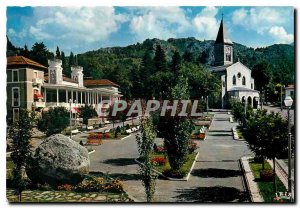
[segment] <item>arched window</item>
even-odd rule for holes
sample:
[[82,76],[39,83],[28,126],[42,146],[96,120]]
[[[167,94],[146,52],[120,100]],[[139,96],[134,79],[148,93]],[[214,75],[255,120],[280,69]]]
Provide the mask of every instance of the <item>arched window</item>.
[[236,76],[234,74],[233,79],[233,85],[236,85]]
[[245,76],[243,76],[242,81],[242,85],[246,85],[246,80]]

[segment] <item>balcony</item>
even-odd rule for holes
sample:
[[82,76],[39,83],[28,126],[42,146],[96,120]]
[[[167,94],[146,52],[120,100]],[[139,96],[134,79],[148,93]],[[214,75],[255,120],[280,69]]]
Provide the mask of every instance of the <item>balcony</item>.
[[34,78],[33,80],[33,84],[36,85],[38,85],[43,84],[43,80],[39,78]]
[[46,106],[45,102],[35,101],[34,104],[35,108],[44,108]]

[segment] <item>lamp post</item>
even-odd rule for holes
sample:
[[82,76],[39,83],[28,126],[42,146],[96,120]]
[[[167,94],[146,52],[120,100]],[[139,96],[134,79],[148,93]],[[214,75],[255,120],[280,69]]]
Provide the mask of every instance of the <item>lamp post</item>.
[[208,95],[206,98],[206,106],[207,116],[208,114]]
[[72,139],[72,99],[69,99],[70,109],[70,139]]
[[[289,96],[287,96],[284,101],[285,106],[287,107],[288,119],[288,191],[291,195],[292,187],[291,189],[292,184],[291,179],[291,133],[290,116],[290,110],[293,103],[293,99]],[[291,199],[292,201],[292,196]]]

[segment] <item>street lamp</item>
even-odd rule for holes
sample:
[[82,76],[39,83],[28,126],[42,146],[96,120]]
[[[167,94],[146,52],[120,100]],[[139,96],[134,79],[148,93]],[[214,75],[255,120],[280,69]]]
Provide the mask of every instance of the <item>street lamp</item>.
[[70,139],[72,139],[72,99],[69,99],[70,109]]
[[287,107],[288,115],[288,191],[291,195],[292,192],[290,191],[292,190],[291,185],[292,185],[291,180],[291,133],[290,116],[290,110],[293,103],[293,99],[289,96],[287,96],[284,101],[285,106]]
[[206,106],[207,116],[208,114],[208,97],[207,95],[206,102]]

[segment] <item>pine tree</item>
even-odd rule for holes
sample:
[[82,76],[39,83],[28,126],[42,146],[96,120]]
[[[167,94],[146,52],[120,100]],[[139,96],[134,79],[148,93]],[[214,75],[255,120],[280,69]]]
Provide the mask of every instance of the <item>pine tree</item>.
[[58,46],[57,45],[56,54],[56,58],[60,59],[61,58],[61,54]]
[[24,48],[21,52],[21,55],[27,58],[30,58],[30,53],[26,44],[25,43]]
[[145,53],[142,60],[141,66],[139,72],[139,79],[140,77],[139,83],[140,81],[141,94],[142,98],[149,98],[151,95],[151,87],[149,87],[149,78],[153,72],[155,67],[154,68],[154,63],[152,58],[151,55],[151,49],[148,49]]
[[207,59],[209,55],[207,51],[208,50],[204,50],[199,56],[197,62],[202,64],[206,64],[207,63]]
[[164,51],[161,46],[162,45],[157,45],[154,58],[154,65],[157,73],[159,71],[165,72],[163,71],[167,71],[167,65],[166,56]]
[[66,60],[65,55],[63,51],[61,51],[61,55],[62,65],[63,70],[66,70],[67,68]]
[[188,51],[184,51],[186,52],[184,53],[182,58],[183,58],[184,61],[189,62],[194,62],[194,60],[193,53]]
[[181,59],[180,53],[176,50],[173,55],[172,58],[171,67],[171,69],[176,75],[180,69],[180,65],[182,60]]
[[24,109],[20,109],[19,119],[13,123],[9,130],[9,137],[12,141],[12,149],[11,158],[14,164],[13,173],[13,186],[16,193],[19,197],[19,201],[21,201],[21,195],[26,186],[26,181],[24,180],[23,173],[26,163],[29,158],[30,154],[30,140],[33,126],[34,114],[29,115],[28,111]]

